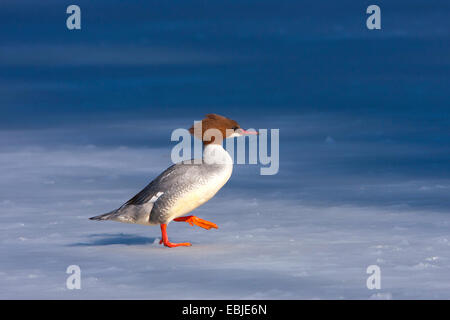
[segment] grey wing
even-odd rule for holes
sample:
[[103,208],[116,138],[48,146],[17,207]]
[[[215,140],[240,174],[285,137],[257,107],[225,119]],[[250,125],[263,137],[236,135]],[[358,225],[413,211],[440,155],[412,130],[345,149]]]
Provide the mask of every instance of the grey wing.
[[[163,223],[167,223],[172,214],[172,209],[178,200],[193,190],[208,183],[211,172],[221,171],[222,166],[218,165],[198,164],[191,163],[191,160],[173,165],[167,169],[130,200],[119,210],[124,211],[128,211],[137,207],[141,208],[140,212],[150,224]],[[139,220],[143,220],[141,217]]]
[[167,169],[151,182],[137,194],[118,209],[106,214],[91,218],[94,220],[112,220],[129,223],[149,224],[166,223],[171,215],[171,209],[176,201],[181,198],[192,190],[196,189],[208,183],[209,176],[214,176],[214,172],[221,172],[223,168],[221,165],[194,164],[189,161],[173,165]]
[[118,209],[105,214],[89,218],[93,220],[111,220],[128,223],[136,223],[145,225],[158,223],[164,220],[168,202],[179,194],[186,190],[198,180],[199,172],[202,166],[184,163],[179,163],[172,166],[167,169],[151,182],[142,190]]
[[126,202],[123,206],[134,205],[142,205],[148,202],[155,198],[153,197],[160,198],[161,192],[165,193],[171,189],[175,186],[182,184],[189,184],[191,181],[194,182],[196,176],[199,176],[196,174],[199,169],[199,165],[188,164],[182,163],[178,163],[173,165],[167,169],[151,182],[148,185],[132,198]]

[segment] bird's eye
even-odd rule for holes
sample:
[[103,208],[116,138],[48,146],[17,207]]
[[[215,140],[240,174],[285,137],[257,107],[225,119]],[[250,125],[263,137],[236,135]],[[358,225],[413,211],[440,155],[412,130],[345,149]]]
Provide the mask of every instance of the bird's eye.
[[232,127],[233,130],[235,131],[239,128],[235,126],[236,127]]

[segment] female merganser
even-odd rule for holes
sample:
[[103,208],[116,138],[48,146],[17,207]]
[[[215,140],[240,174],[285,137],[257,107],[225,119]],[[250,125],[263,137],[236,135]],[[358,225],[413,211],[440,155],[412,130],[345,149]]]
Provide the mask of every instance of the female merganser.
[[216,224],[199,218],[195,216],[183,216],[211,199],[218,192],[229,179],[232,173],[233,165],[233,160],[226,150],[222,146],[223,138],[236,137],[246,134],[257,134],[257,132],[243,130],[236,121],[216,114],[207,114],[206,118],[196,124],[189,129],[190,133],[203,141],[205,146],[202,160],[198,161],[193,160],[180,162],[168,168],[141,191],[119,208],[108,213],[90,218],[92,220],[111,220],[121,222],[148,225],[160,225],[163,239],[159,242],[168,247],[191,246],[191,243],[171,243],[168,238],[166,228],[171,220],[188,222],[192,227],[194,224],[208,230],[212,228],[218,228]]

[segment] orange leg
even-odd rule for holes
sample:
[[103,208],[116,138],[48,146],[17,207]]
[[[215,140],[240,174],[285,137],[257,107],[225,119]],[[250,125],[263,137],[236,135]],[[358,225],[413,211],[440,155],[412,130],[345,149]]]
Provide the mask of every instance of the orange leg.
[[172,243],[168,240],[167,231],[166,232],[167,225],[165,224],[161,224],[162,239],[160,242],[160,244],[164,244],[165,246],[170,247],[187,246],[191,246],[191,244],[189,243]]
[[204,228],[208,230],[212,228],[214,228],[218,229],[218,226],[214,223],[201,219],[195,216],[185,216],[187,217],[183,217],[175,218],[174,221],[181,221],[189,223],[192,227],[194,224],[200,227]]

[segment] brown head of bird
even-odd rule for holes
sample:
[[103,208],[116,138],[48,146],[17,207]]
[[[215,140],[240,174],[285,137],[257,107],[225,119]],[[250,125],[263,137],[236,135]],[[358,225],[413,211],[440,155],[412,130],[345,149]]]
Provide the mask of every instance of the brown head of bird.
[[247,131],[241,128],[239,124],[234,120],[220,115],[214,114],[207,114],[205,118],[201,121],[196,122],[189,130],[190,133],[197,138],[203,141],[203,145],[207,145],[211,143],[216,144],[222,144],[223,140],[227,138],[234,137],[242,136],[246,134],[257,134],[257,131]]

